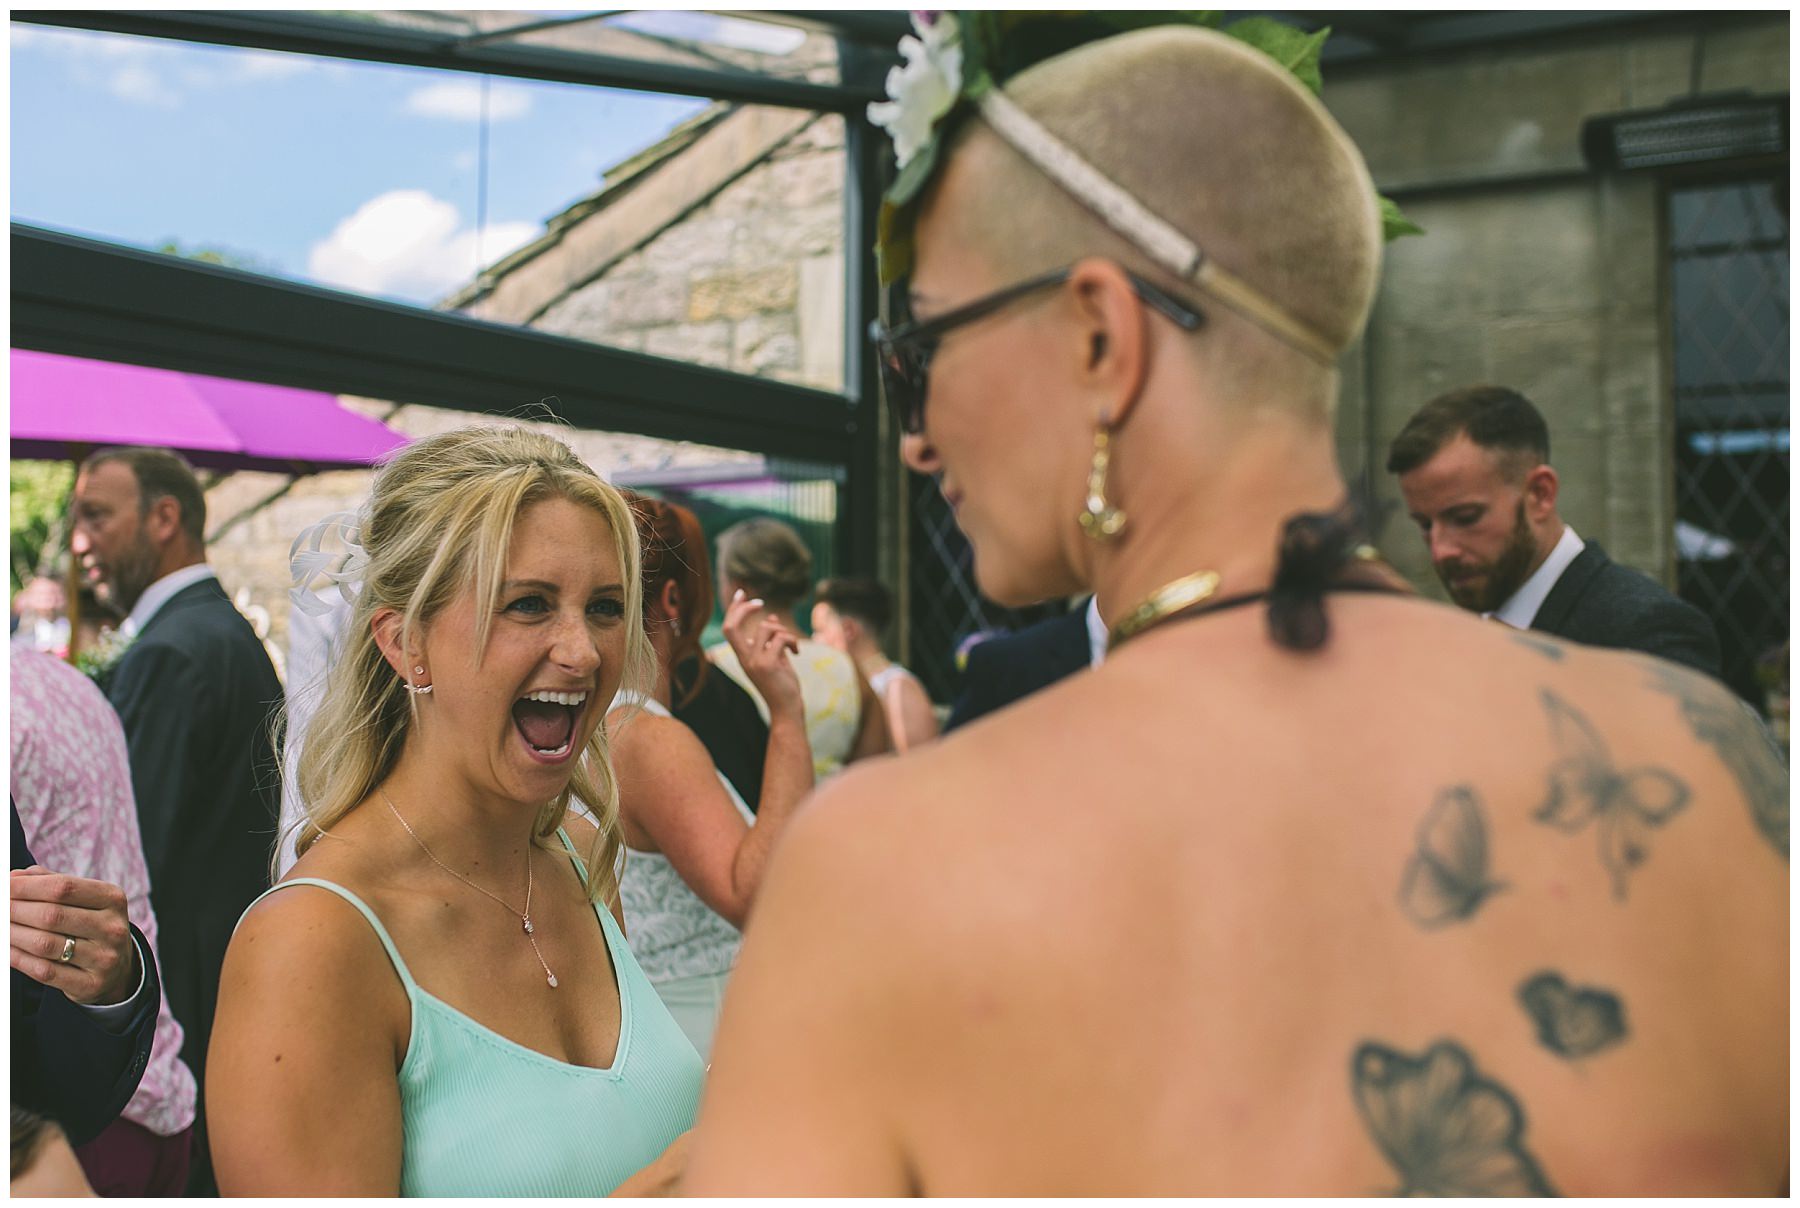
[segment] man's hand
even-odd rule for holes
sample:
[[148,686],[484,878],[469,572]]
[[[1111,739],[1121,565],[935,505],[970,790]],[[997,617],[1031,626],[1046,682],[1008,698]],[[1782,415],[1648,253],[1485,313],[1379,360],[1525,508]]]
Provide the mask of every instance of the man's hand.
[[112,1005],[128,999],[138,982],[135,946],[128,924],[126,896],[121,888],[110,883],[60,874],[36,865],[11,871],[11,966],[36,981],[61,991],[71,1001],[86,1005]]

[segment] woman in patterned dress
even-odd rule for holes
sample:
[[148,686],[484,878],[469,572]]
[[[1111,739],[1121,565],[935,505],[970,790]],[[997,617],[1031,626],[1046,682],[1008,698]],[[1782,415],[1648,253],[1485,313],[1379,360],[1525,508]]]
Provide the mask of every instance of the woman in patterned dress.
[[[790,526],[768,517],[755,517],[732,526],[718,536],[719,598],[728,609],[735,594],[758,598],[759,609],[748,621],[754,626],[771,620],[793,638],[816,779],[824,780],[855,760],[893,750],[885,712],[867,680],[849,654],[801,634],[794,621],[794,608],[812,589],[812,557],[805,544]],[[748,690],[767,717],[767,707],[728,642],[707,651],[714,664]]]

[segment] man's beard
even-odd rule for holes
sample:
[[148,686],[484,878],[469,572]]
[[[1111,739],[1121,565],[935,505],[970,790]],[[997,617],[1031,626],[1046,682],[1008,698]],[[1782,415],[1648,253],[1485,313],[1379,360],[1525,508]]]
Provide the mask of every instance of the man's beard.
[[106,566],[104,574],[95,589],[97,598],[108,604],[122,614],[128,614],[148,588],[157,578],[157,552],[150,542],[140,534],[139,539],[116,561]]
[[[1434,564],[1434,569],[1455,603],[1466,610],[1485,613],[1496,610],[1518,591],[1529,576],[1536,553],[1535,538],[1526,519],[1522,499],[1517,508],[1515,525],[1506,545],[1492,563],[1482,564],[1454,561]],[[1460,587],[1453,581],[1452,572],[1467,569],[1483,571],[1482,577],[1475,583]]]

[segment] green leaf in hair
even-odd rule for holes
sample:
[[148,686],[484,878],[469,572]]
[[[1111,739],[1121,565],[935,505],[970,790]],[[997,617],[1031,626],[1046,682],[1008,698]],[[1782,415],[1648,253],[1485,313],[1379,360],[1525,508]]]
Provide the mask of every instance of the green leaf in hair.
[[1219,31],[1267,54],[1292,74],[1316,96],[1321,90],[1320,53],[1331,31],[1328,27],[1309,33],[1267,17],[1251,17],[1236,21]]

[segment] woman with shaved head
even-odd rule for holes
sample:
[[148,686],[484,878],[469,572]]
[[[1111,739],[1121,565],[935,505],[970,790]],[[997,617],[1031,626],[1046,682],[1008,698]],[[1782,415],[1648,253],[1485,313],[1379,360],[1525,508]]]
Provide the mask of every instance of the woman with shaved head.
[[970,541],[982,593],[1012,606],[1091,589],[1113,625],[1106,662],[898,760],[852,771],[818,791],[774,856],[721,1022],[685,1189],[708,1194],[1315,1195],[1774,1194],[1788,1160],[1787,772],[1754,722],[1716,684],[1660,661],[1518,635],[1410,594],[1358,535],[1333,447],[1338,358],[1361,332],[1375,288],[1382,222],[1363,160],[1308,87],[1263,50],[1174,14],[1018,69],[1016,47],[1057,42],[1032,14],[967,14],[922,25],[895,84],[938,73],[882,111],[906,162],[886,217],[883,269],[907,272],[908,309],[877,343],[910,466],[934,477]]

